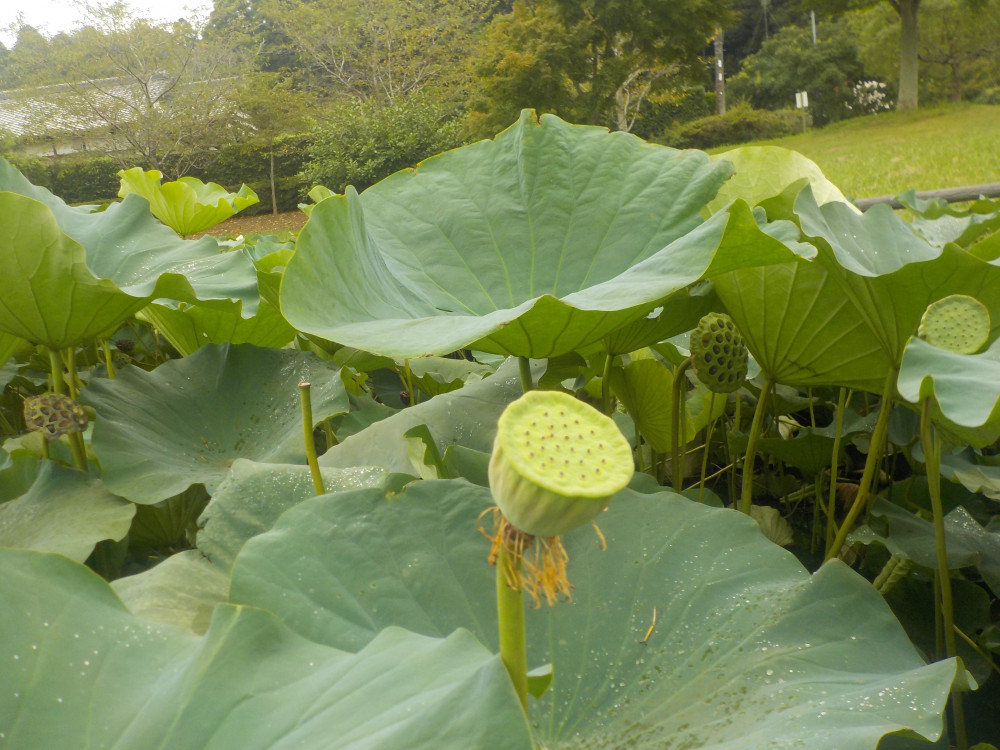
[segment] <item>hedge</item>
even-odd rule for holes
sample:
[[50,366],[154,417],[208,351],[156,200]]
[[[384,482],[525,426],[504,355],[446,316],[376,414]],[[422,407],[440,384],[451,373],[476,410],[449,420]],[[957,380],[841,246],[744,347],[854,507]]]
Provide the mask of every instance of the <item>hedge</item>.
[[752,109],[748,104],[738,104],[723,115],[715,115],[702,118],[667,129],[656,141],[677,148],[705,149],[727,145],[734,145],[747,142],[781,137],[801,132],[802,128],[801,114],[794,110],[769,111]]

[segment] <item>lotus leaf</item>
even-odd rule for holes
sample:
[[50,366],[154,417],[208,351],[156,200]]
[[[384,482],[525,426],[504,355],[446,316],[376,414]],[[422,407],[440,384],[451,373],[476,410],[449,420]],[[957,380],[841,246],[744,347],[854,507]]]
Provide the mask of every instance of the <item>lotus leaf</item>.
[[99,479],[50,461],[39,463],[21,458],[18,462],[23,466],[32,464],[36,472],[33,483],[20,496],[0,502],[0,546],[60,553],[79,562],[86,560],[98,542],[106,539],[119,540],[127,534],[135,511],[135,506],[111,494]]
[[228,473],[233,460],[240,458],[277,463],[305,461],[298,382],[311,381],[313,414],[317,422],[348,410],[347,396],[337,368],[310,353],[223,344],[206,346],[183,359],[168,362],[151,372],[127,367],[114,380],[93,379],[81,397],[98,411],[92,443],[110,490],[137,503],[154,503],[180,493],[193,484],[202,483],[211,493]]
[[128,613],[107,584],[89,570],[60,556],[17,550],[0,550],[0,595],[7,611],[0,621],[0,649],[4,662],[4,696],[0,703],[0,740],[6,747],[147,750],[154,748],[205,748],[209,750],[361,750],[444,750],[473,747],[519,750],[530,747],[528,728],[502,663],[464,631],[442,640],[423,637],[397,628],[387,629],[358,653],[347,653],[302,639],[265,611],[227,605],[217,608],[204,638],[170,626],[150,623]]
[[246,343],[261,347],[281,348],[293,340],[296,332],[284,319],[276,308],[262,300],[254,316],[242,317],[240,303],[230,302],[225,310],[220,304],[212,307],[156,304],[150,304],[138,313],[137,317],[152,324],[182,356],[187,356],[205,344]]
[[140,166],[117,173],[121,179],[120,197],[135,194],[147,200],[152,214],[179,234],[184,236],[203,231],[221,222],[247,207],[259,202],[257,195],[247,185],[242,185],[238,193],[231,193],[216,183],[205,183],[194,177],[182,177],[178,180],[161,184],[163,174],[156,170],[143,171]]
[[789,249],[760,230],[744,202],[702,224],[699,214],[732,170],[727,162],[712,162],[705,154],[650,145],[624,133],[609,133],[603,128],[570,125],[549,114],[537,119],[525,110],[518,123],[496,137],[428,159],[413,170],[396,173],[359,195],[351,188],[314,206],[282,281],[281,310],[296,329],[347,345],[396,357],[447,353],[467,346],[484,351],[540,358],[579,350],[644,317],[673,294],[724,269],[774,262],[792,257]]
[[[544,698],[530,706],[537,738],[544,747],[726,747],[746,749],[801,746],[873,749],[882,735],[906,727],[933,739],[942,732],[942,713],[957,666],[953,659],[926,666],[877,592],[863,579],[836,561],[811,576],[792,556],[768,542],[751,519],[729,510],[707,508],[667,492],[644,496],[625,489],[598,520],[609,546],[602,552],[595,534],[580,531],[565,537],[574,602],[528,611],[529,666],[554,664],[554,682]],[[476,518],[491,502],[489,490],[458,480],[416,482],[387,502],[383,490],[363,490],[311,499],[288,511],[270,531],[249,541],[233,567],[231,601],[269,608],[303,636],[347,651],[362,648],[388,624],[402,622],[419,633],[436,636],[465,626],[487,644],[497,645],[493,574],[486,561],[489,546],[476,529]]]
[[780,194],[788,185],[806,179],[819,203],[838,201],[846,204],[847,200],[838,188],[826,178],[816,164],[798,152],[775,146],[749,146],[714,154],[712,159],[729,161],[735,168],[735,175],[724,184],[717,195],[709,204],[709,209],[714,212],[738,197],[753,206]]

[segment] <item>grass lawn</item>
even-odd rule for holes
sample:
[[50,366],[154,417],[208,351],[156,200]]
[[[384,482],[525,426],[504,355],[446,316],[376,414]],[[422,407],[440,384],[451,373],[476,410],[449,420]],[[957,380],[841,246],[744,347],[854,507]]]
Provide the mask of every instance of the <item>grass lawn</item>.
[[[863,198],[894,194],[910,189],[929,190],[1000,181],[1000,106],[963,104],[923,109],[913,112],[890,112],[849,120],[800,135],[742,145],[777,145],[798,151],[817,163],[827,177],[849,197]],[[729,150],[725,147],[711,150],[715,152]]]

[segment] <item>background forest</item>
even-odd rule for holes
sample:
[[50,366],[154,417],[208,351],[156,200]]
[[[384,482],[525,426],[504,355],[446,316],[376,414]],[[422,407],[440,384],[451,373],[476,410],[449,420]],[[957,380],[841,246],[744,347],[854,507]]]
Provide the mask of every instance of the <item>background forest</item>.
[[[672,146],[703,148],[789,134],[801,130],[801,116],[793,110],[796,91],[807,91],[814,126],[879,111],[951,100],[1000,104],[1000,4],[983,0],[542,0],[216,0],[210,17],[159,24],[133,16],[123,3],[88,6],[87,26],[49,39],[30,26],[20,25],[11,48],[0,45],[0,150],[33,180],[76,203],[113,198],[118,188],[117,169],[138,165],[173,178],[189,174],[234,186],[246,181],[262,196],[257,211],[293,209],[313,184],[340,191],[349,183],[362,188],[429,155],[492,135],[513,122],[523,107],[554,113],[569,121],[601,125]],[[72,148],[62,143],[70,132],[78,139]],[[16,126],[4,112],[19,111]],[[720,69],[726,86],[716,90]]]

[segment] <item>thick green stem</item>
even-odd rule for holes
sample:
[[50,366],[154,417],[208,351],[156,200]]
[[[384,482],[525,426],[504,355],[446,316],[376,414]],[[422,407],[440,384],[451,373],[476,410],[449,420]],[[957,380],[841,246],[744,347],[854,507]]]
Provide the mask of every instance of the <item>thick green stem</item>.
[[107,372],[109,379],[114,379],[116,375],[116,371],[113,363],[113,359],[107,339],[101,339],[101,349],[103,353]]
[[67,395],[66,386],[63,370],[63,364],[61,356],[57,350],[50,348],[48,350],[49,354],[53,391],[62,395]]
[[[943,509],[940,487],[940,465],[941,443],[933,427],[931,419],[931,399],[926,397],[922,402],[921,421],[921,442],[924,453],[928,488],[931,502],[934,528],[938,578],[940,589],[941,619],[944,637],[945,655],[949,659],[957,654],[957,647],[955,635],[953,597],[947,556]],[[964,724],[961,696],[956,690],[951,695],[956,740],[959,750],[965,750],[968,746]]]
[[[64,362],[60,352],[49,347],[50,368],[52,377],[53,391],[61,395],[68,395],[67,383],[63,372]],[[67,437],[73,458],[74,466],[81,471],[87,472],[88,466],[85,446],[81,432],[70,433]],[[74,384],[71,389],[71,398],[76,398],[76,389]],[[75,364],[70,373],[71,379],[75,379]]]
[[534,388],[533,380],[531,371],[530,360],[528,357],[518,357],[520,378],[523,392],[526,393]]
[[616,355],[608,353],[603,367],[601,388],[602,394],[602,410],[607,415],[611,415],[610,374]]
[[[717,420],[712,418],[706,430],[705,443],[702,458],[699,476],[699,484],[698,503],[702,502],[704,489],[706,480],[707,465],[710,454],[710,450],[712,438]],[[709,404],[709,414],[714,414],[715,405],[718,394],[712,391]]]
[[881,459],[881,455],[887,438],[897,371],[891,370],[887,376],[883,392],[879,415],[874,428],[859,489],[852,506],[840,527],[832,545],[827,551],[826,562],[839,554],[853,525],[862,511],[867,505]]
[[512,588],[508,583],[508,570],[514,580],[520,566],[520,561],[509,556],[504,545],[501,542],[496,563],[496,587],[500,652],[501,659],[507,670],[526,716],[528,712],[526,634],[523,595],[522,590]]
[[685,406],[685,395],[683,386],[686,381],[685,372],[691,365],[691,359],[686,359],[676,367],[673,374],[672,393],[672,421],[671,440],[672,482],[674,491],[680,493],[683,488],[683,464],[680,448],[685,442],[682,435],[683,426],[681,416]]
[[771,378],[767,378],[757,403],[749,435],[747,448],[743,464],[743,473],[741,494],[739,510],[747,515],[751,512],[754,475],[754,466],[759,438],[763,428],[763,421],[768,399],[775,383]]
[[316,495],[326,494],[321,473],[319,468],[313,433],[313,418],[311,404],[310,382],[299,382],[299,389],[303,428],[303,432],[306,456]]
[[827,511],[826,536],[824,559],[829,559],[836,535],[836,498],[840,449],[843,425],[843,417],[848,400],[848,390],[842,387],[839,392],[837,412],[835,420],[835,434],[831,460],[831,467],[829,497]]

